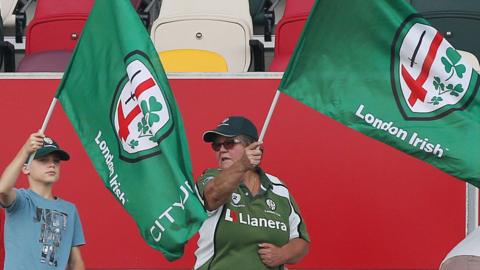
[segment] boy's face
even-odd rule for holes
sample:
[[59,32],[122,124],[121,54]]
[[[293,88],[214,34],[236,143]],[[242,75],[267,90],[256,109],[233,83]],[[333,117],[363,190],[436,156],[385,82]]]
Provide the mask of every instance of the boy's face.
[[31,164],[29,170],[25,169],[24,173],[28,174],[30,179],[36,181],[41,182],[47,184],[55,183],[59,179],[60,173],[60,158],[56,154],[52,153],[39,158],[33,160]]

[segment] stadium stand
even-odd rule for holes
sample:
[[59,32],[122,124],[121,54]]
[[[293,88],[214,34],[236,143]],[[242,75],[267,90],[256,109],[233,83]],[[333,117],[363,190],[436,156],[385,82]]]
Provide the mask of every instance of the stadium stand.
[[[11,72],[15,71],[15,53],[14,46],[8,42],[4,41],[3,17],[0,17],[0,70],[4,64],[4,71],[7,72]],[[1,11],[1,4],[0,6],[0,13]]]
[[69,1],[57,0],[42,0],[38,1],[34,17],[28,26],[26,36],[26,42],[25,55],[18,65],[17,71],[22,72],[63,72],[69,61],[73,50],[77,42],[94,1],[94,0]]
[[133,6],[137,11],[142,21],[146,28],[147,29],[149,29],[153,22],[158,16],[161,1],[157,0],[131,0],[131,2]]
[[[3,18],[4,17],[0,16],[0,68],[2,67],[3,63],[3,58],[4,52],[3,45],[4,41],[3,24]],[[0,3],[0,14],[2,9],[1,5],[1,1]]]
[[[270,0],[249,0],[250,10],[250,16],[251,14],[254,30],[254,35],[258,32],[264,34],[264,41],[272,41],[271,35],[272,36],[275,24],[275,16],[274,7],[278,4],[279,0],[273,2]],[[262,31],[258,31],[259,27]]]
[[[252,20],[250,16],[248,0],[212,0],[207,2],[194,0],[163,0],[159,16],[152,25],[151,32],[151,38],[159,54],[166,71],[171,72],[244,72],[248,71],[253,57],[255,71],[264,71],[264,57],[263,44],[256,40],[252,40],[253,32]],[[175,64],[172,58],[189,60]],[[253,51],[254,57],[250,56]]]
[[137,10],[139,9],[140,5],[142,2],[142,0],[131,0],[132,6]]
[[300,1],[296,0],[290,0],[286,2],[284,15],[278,24],[275,31],[276,35],[274,56],[271,64],[269,70],[275,72],[281,72],[285,70],[288,64],[290,57],[294,50],[310,11],[315,1],[313,0],[304,0]]
[[439,30],[448,41],[457,49],[464,50],[472,53],[478,58],[480,58],[480,39],[476,38],[471,38],[480,30],[480,1],[462,0],[450,1],[452,0],[438,0],[432,5],[432,1],[420,0],[410,0],[412,6],[432,24],[435,28]]
[[[161,58],[163,67],[168,71],[173,72],[193,72],[197,71],[208,72],[228,72],[228,65],[225,59],[219,54],[211,51],[195,49],[182,49],[178,50],[170,50],[159,53]],[[192,61],[193,58],[196,61]]]
[[0,0],[1,5],[5,8],[2,9],[2,17],[5,27],[4,31],[15,35],[15,39],[18,44],[23,42],[24,31],[26,27],[27,19],[26,12],[27,8],[31,5],[34,0]]
[[4,25],[6,26],[11,25],[12,27],[15,23],[15,20],[14,11],[18,0],[0,0],[1,14],[2,20]]
[[[3,27],[3,16],[0,16],[0,68],[2,67],[3,63],[3,56],[4,52],[3,47],[4,38]],[[2,7],[2,3],[0,1],[0,15],[1,13]]]

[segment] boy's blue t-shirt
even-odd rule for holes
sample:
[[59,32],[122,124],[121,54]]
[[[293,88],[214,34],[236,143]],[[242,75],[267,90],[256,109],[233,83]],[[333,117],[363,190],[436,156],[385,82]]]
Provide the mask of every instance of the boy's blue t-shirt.
[[82,227],[76,207],[71,203],[63,200],[59,198],[51,200],[45,199],[29,189],[16,189],[16,199],[11,205],[6,208],[6,218],[4,231],[5,249],[5,259],[4,270],[20,270],[65,269],[67,265],[70,253],[72,247],[83,245],[85,242]]

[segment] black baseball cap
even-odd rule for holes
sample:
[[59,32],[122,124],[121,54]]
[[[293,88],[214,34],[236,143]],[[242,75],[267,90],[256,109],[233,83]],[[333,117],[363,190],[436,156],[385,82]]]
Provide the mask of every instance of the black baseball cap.
[[34,158],[35,159],[45,156],[49,154],[54,153],[62,160],[66,161],[70,159],[70,157],[68,153],[60,148],[58,144],[52,139],[48,137],[44,137],[43,141],[43,146],[36,151]]
[[219,135],[227,137],[234,137],[240,135],[245,135],[250,137],[254,139],[254,140],[258,140],[258,135],[257,130],[255,126],[251,121],[246,118],[242,116],[229,116],[220,123],[217,126],[214,130],[209,130],[203,133],[203,140],[206,142],[213,142],[216,136]]

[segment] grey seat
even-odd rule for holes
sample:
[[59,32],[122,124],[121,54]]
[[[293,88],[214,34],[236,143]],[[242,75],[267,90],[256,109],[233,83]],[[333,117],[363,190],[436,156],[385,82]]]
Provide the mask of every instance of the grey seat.
[[477,36],[480,29],[480,1],[464,0],[410,0],[410,2],[414,8],[430,22],[436,29],[440,31],[447,40],[457,49],[467,51],[473,53],[476,57],[480,59],[480,39],[476,38],[471,38]]

